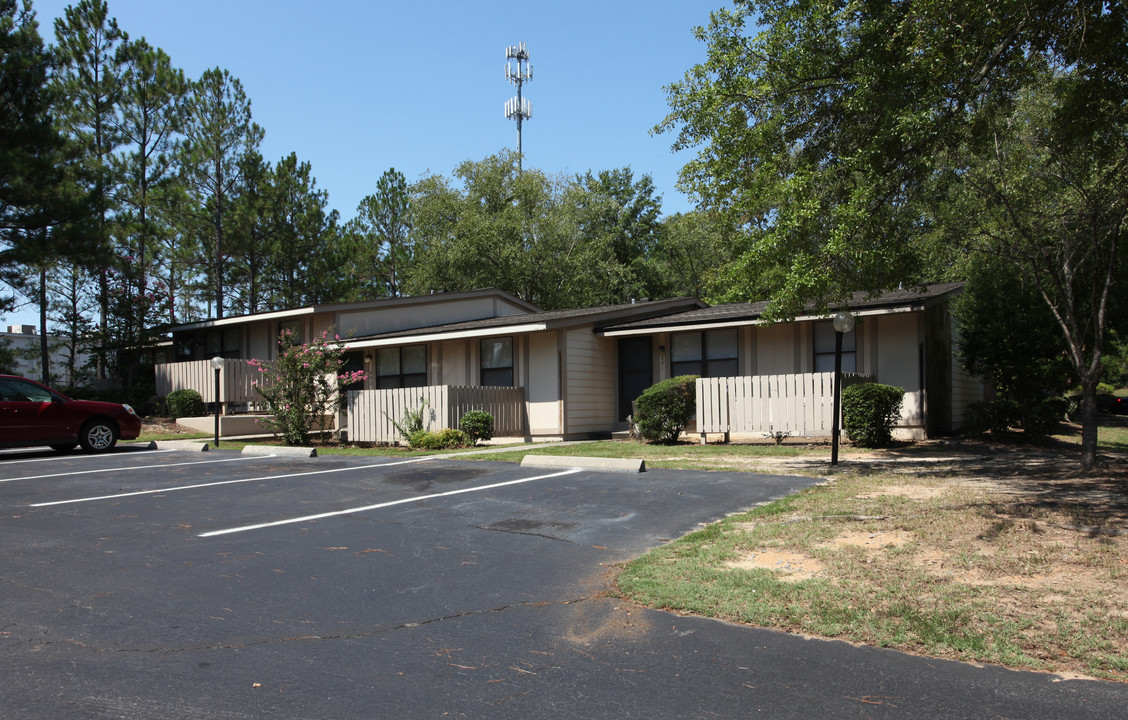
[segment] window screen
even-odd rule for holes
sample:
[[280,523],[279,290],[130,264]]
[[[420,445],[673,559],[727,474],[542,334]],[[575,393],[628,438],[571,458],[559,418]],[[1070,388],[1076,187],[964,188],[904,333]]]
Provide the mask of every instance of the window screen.
[[513,366],[512,337],[487,339],[481,342],[481,360],[480,385],[485,386],[512,387],[514,383]]
[[738,355],[738,334],[736,329],[699,332],[676,333],[671,338],[671,368],[674,375],[699,375],[703,377],[730,377],[738,375],[739,370]]
[[[814,372],[833,372],[835,356],[835,332],[832,321],[813,322]],[[856,372],[856,328],[843,335],[842,352],[842,372]]]

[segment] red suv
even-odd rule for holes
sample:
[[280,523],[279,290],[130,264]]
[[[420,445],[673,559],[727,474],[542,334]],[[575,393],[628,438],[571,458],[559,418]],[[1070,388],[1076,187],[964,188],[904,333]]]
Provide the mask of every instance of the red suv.
[[141,432],[141,420],[129,405],[94,401],[74,400],[31,380],[9,375],[0,375],[0,447],[49,446],[58,451],[69,451],[79,444],[86,452],[104,452],[113,448],[119,439],[134,440]]

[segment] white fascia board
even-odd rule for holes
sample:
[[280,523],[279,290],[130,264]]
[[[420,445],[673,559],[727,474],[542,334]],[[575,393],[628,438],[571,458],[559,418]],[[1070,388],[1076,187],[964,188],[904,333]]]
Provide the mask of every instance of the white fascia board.
[[503,326],[451,332],[440,332],[425,334],[384,338],[368,340],[346,341],[350,350],[358,349],[408,345],[470,338],[489,337],[545,331],[548,327],[543,322],[519,325]]
[[[659,333],[681,332],[751,326],[770,326],[778,323],[763,323],[756,319],[742,319],[738,320],[722,321],[708,323],[690,323],[679,325],[670,325],[602,331],[595,333],[598,337],[619,337],[645,335],[651,335]],[[855,317],[875,316],[923,311],[925,306],[905,306],[901,307],[853,311]],[[800,322],[824,320],[831,320],[834,315],[809,315],[795,317],[791,322]]]
[[180,325],[176,326],[175,332],[213,327],[220,327],[230,325],[256,322],[265,320],[284,319],[312,314],[317,310],[312,307],[263,313],[247,316],[240,316],[231,318],[215,319]]

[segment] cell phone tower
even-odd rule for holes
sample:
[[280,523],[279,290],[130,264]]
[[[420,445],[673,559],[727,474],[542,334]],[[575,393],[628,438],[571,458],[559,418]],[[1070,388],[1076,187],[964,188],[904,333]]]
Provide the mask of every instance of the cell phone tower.
[[529,100],[522,97],[522,87],[524,83],[532,80],[533,70],[525,43],[521,43],[507,47],[506,54],[505,76],[507,80],[517,87],[517,96],[505,102],[505,114],[508,119],[515,119],[517,124],[517,140],[518,170],[522,171],[522,122],[531,118],[532,114],[531,104]]

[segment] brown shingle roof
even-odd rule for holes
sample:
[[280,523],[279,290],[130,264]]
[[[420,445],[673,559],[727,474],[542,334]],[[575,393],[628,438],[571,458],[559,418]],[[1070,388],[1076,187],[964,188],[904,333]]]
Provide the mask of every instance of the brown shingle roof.
[[[602,326],[601,331],[613,331],[738,321],[744,320],[755,321],[761,316],[769,303],[765,300],[756,302],[723,304],[657,317]],[[831,304],[830,310],[837,310],[844,307],[857,311],[899,307],[931,303],[963,286],[962,282],[929,285],[886,292],[875,298],[868,299],[864,293],[855,293],[847,304]],[[807,306],[812,311],[814,306]]]
[[688,308],[700,308],[705,304],[693,298],[677,298],[665,300],[637,302],[622,304],[511,315],[396,331],[361,337],[350,338],[350,341],[375,340],[388,338],[409,337],[439,333],[449,333],[496,328],[500,333],[507,327],[534,324],[546,324],[549,328],[596,322],[615,322],[627,319],[641,319],[681,312]]

